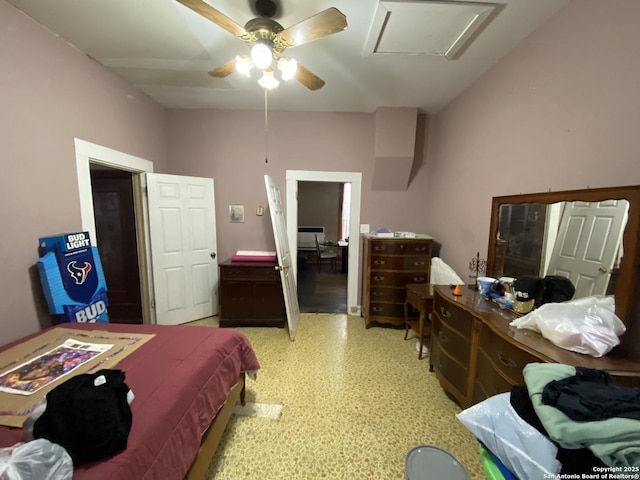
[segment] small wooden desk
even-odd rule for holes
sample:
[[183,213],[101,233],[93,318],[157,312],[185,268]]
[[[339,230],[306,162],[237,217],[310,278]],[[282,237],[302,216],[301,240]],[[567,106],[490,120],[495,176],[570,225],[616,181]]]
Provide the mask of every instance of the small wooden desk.
[[[430,336],[431,330],[431,324],[428,320],[428,314],[433,310],[433,285],[429,284],[406,284],[406,299],[404,303],[405,333],[404,339],[407,340],[409,326],[417,332],[420,339],[420,345],[418,358],[422,360],[422,351],[425,337]],[[419,320],[415,320],[409,319],[408,310],[409,304],[420,312]]]

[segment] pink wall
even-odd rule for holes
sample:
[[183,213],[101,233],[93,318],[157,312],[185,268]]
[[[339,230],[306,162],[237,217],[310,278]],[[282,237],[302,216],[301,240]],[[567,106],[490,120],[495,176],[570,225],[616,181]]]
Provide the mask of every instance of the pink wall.
[[[169,119],[169,147],[173,173],[214,178],[217,224],[218,255],[222,261],[238,250],[271,250],[275,249],[269,214],[259,217],[255,215],[255,206],[267,206],[263,175],[269,174],[278,182],[284,195],[286,185],[285,170],[308,170],[354,172],[362,172],[362,223],[370,223],[373,228],[384,225],[393,230],[411,230],[430,234],[424,211],[424,200],[427,171],[421,168],[408,189],[401,191],[373,191],[371,187],[374,161],[375,113],[357,113],[269,112],[268,163],[265,163],[264,111],[172,110]],[[245,223],[228,223],[228,204],[244,204],[246,213]],[[425,119],[421,117],[420,128],[425,129]]]
[[298,226],[323,226],[325,230],[324,240],[329,241],[336,241],[344,238],[341,234],[341,226],[340,209],[342,201],[341,192],[341,184],[330,182],[299,182],[298,189]]
[[639,136],[640,114],[640,63],[638,59],[640,4],[637,0],[574,0],[529,37],[431,121],[427,166],[430,176],[424,204],[429,205],[427,222],[434,236],[443,239],[442,258],[461,274],[468,275],[468,263],[478,250],[486,258],[491,202],[493,196],[533,192],[640,184]]
[[0,344],[37,330],[50,322],[34,265],[38,257],[37,241],[40,236],[79,230],[81,223],[76,171],[74,137],[154,161],[156,171],[165,170],[167,161],[165,139],[165,113],[162,108],[5,2],[0,0],[0,161],[2,165],[0,224],[0,274],[2,281],[0,292]]
[[[156,171],[215,178],[219,257],[226,257],[239,249],[274,249],[269,216],[255,217],[255,206],[266,204],[263,174],[271,174],[284,189],[286,169],[363,172],[362,223],[433,234],[443,246],[442,258],[465,276],[469,260],[476,251],[486,253],[491,197],[504,194],[640,183],[637,130],[640,120],[640,65],[636,60],[640,35],[633,24],[640,14],[638,0],[574,0],[434,118],[418,117],[417,157],[407,191],[375,191],[371,189],[374,159],[375,113],[333,113],[269,112],[269,162],[265,164],[264,111],[165,110],[86,57],[0,0],[0,150],[3,167],[0,247],[3,287],[0,291],[0,344],[36,330],[48,320],[34,268],[39,236],[81,228],[73,142],[75,137],[153,161]],[[228,204],[244,203],[248,214],[245,224],[228,224]]]

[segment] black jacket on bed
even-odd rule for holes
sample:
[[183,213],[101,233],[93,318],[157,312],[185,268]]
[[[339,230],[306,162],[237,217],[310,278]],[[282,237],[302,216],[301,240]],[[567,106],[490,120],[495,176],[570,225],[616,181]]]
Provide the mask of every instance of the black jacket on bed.
[[[65,448],[76,466],[110,457],[126,448],[132,421],[131,411],[127,398],[129,387],[124,383],[125,375],[123,371],[104,369],[92,374],[81,374],[73,377],[51,390],[46,396],[47,405],[45,411],[34,423],[34,438],[44,438]],[[102,375],[107,379],[104,384],[96,386],[93,382]]]

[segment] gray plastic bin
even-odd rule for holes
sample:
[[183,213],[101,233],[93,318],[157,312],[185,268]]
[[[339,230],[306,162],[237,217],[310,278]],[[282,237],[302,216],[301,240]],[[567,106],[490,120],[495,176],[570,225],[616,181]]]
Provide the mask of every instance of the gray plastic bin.
[[407,480],[470,480],[470,476],[467,470],[453,455],[446,451],[437,447],[429,445],[423,445],[412,448],[406,456],[405,464]]

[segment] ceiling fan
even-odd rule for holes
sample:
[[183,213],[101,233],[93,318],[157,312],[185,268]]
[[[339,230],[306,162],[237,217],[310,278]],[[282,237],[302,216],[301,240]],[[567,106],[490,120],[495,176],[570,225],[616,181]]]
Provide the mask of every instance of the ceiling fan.
[[209,72],[212,77],[223,78],[236,71],[248,76],[253,65],[264,72],[258,83],[266,89],[274,88],[279,83],[274,74],[273,64],[275,64],[284,80],[293,78],[311,90],[318,90],[325,84],[323,80],[293,59],[281,55],[287,49],[302,45],[345,30],[347,26],[346,16],[335,8],[329,8],[285,29],[277,22],[271,18],[277,9],[273,0],[256,0],[254,9],[260,16],[249,20],[243,27],[207,3],[203,0],[176,0],[180,3],[206,18],[243,41],[251,48],[251,55],[238,56]]

